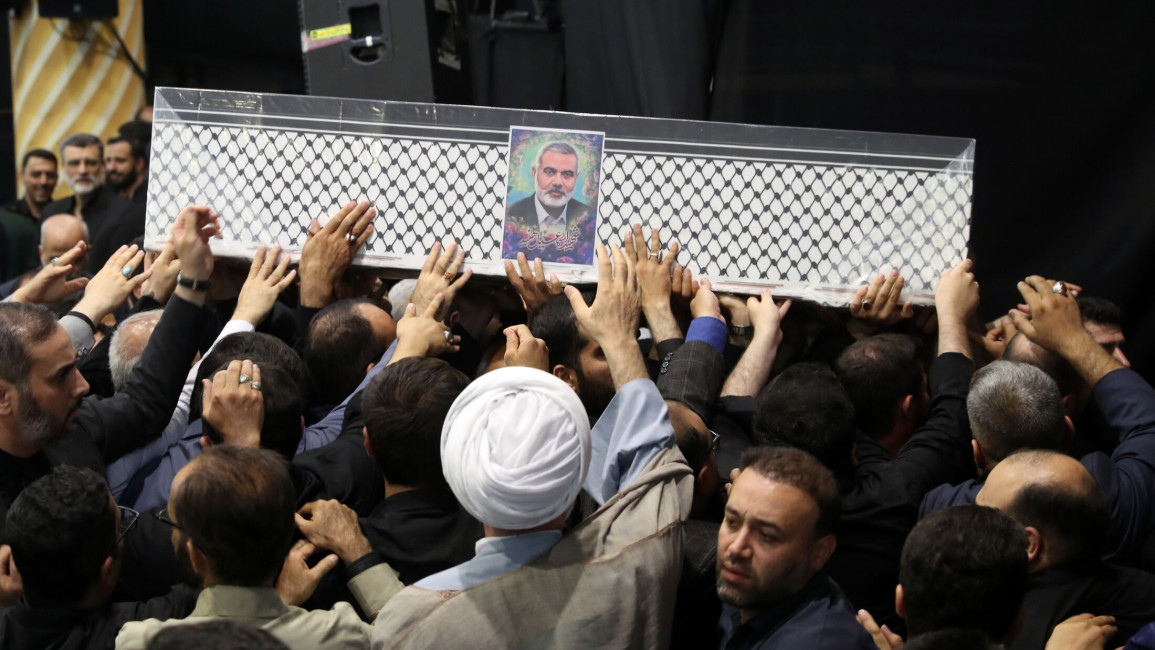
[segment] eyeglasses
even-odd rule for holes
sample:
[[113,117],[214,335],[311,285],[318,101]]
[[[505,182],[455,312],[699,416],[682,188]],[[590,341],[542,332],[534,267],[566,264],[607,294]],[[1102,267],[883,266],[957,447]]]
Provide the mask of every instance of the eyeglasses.
[[156,511],[155,515],[156,519],[167,525],[179,530],[183,531],[184,529],[172,519],[167,511],[167,508]]
[[711,443],[710,447],[711,451],[717,451],[719,447],[720,443],[720,437],[717,433],[712,430],[708,430],[711,438]]
[[139,518],[139,512],[130,508],[123,506],[118,506],[121,516],[118,528],[118,532],[117,543],[119,543],[136,524]]

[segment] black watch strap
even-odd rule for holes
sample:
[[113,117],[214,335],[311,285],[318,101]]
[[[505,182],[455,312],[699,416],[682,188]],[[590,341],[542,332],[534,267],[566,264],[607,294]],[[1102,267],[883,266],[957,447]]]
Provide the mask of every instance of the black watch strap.
[[206,291],[210,286],[210,280],[197,280],[184,277],[182,273],[178,273],[177,283],[179,286],[187,288],[193,291]]
[[754,333],[754,329],[753,325],[731,325],[729,328],[730,333],[736,336],[749,336]]

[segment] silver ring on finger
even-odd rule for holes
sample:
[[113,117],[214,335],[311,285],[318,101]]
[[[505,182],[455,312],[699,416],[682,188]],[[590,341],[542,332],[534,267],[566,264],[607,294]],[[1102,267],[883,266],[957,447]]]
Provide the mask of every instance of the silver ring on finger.
[[251,382],[252,380],[251,376],[245,373],[241,373],[238,380],[238,383],[243,384]]
[[868,299],[864,299],[861,304],[862,309],[867,310],[872,306],[872,302]]
[[59,265],[59,257],[52,257],[50,261],[50,265],[54,267],[55,267]]
[[1067,295],[1067,289],[1063,281],[1056,281],[1052,287],[1053,293],[1065,296]]
[[251,389],[259,391],[261,390],[261,382],[257,381],[251,381],[249,385],[250,385]]
[[454,336],[450,330],[445,330],[443,333],[447,344],[452,345],[454,341]]

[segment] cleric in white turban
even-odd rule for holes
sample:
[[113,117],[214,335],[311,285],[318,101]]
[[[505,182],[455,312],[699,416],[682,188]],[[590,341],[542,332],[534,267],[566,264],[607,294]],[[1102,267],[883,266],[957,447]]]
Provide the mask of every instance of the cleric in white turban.
[[486,374],[469,385],[454,402],[445,419],[441,440],[442,465],[446,481],[464,509],[487,527],[505,531],[522,531],[553,524],[559,529],[578,496],[589,469],[591,453],[590,430],[587,413],[574,391],[563,381],[544,371],[521,367],[508,367]]

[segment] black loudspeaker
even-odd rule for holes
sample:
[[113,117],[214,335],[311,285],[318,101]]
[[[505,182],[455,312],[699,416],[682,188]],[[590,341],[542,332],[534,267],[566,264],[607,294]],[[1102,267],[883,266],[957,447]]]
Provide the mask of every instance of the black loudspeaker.
[[48,18],[87,19],[110,19],[118,16],[118,0],[39,0],[38,9],[40,17]]
[[433,11],[433,0],[299,0],[307,90],[311,95],[426,102],[435,101],[433,59],[429,26]]

